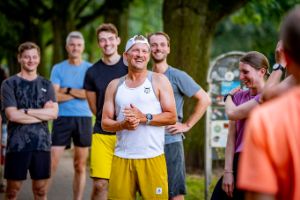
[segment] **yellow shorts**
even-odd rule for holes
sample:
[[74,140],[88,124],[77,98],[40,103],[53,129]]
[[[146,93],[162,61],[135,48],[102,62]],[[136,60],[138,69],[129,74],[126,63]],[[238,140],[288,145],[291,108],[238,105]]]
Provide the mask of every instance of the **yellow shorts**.
[[156,157],[147,159],[125,159],[115,156],[114,155],[110,180],[109,185],[109,195],[108,199],[113,200],[136,200],[136,192],[139,191],[141,196],[143,200],[168,200],[168,190],[167,173],[165,157],[164,154]]
[[93,178],[98,178],[109,179],[110,177],[112,161],[115,147],[116,139],[116,135],[112,135],[98,134],[97,133],[92,135],[91,153],[90,158],[90,176]]

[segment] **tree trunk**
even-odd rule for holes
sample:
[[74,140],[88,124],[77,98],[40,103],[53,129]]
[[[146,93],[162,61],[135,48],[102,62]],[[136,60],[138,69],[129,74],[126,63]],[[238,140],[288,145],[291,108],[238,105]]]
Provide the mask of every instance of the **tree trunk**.
[[[245,4],[246,0],[233,1],[235,0],[229,0],[223,3],[216,0],[165,0],[163,6],[163,13],[164,29],[166,33],[168,33],[171,39],[171,53],[168,58],[168,63],[185,71],[193,77],[195,81],[199,83],[203,89],[207,90],[207,85],[206,78],[209,65],[210,48],[217,23],[224,17],[230,14]],[[205,120],[205,116],[193,128],[187,135],[187,139],[185,141],[186,160],[187,168],[198,169],[203,169],[204,163]],[[185,116],[189,116],[189,115],[194,107],[194,101],[188,100],[185,104]]]

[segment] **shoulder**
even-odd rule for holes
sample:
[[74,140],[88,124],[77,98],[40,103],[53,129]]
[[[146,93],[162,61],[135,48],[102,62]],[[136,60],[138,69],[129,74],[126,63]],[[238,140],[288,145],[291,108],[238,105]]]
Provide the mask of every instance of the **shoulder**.
[[101,58],[100,60],[93,64],[90,64],[92,65],[88,68],[87,73],[91,73],[92,74],[96,72],[94,71],[98,71],[97,70],[102,68],[102,64],[100,63],[102,63]]
[[169,69],[168,69],[171,75],[175,77],[181,78],[182,77],[187,77],[192,78],[191,76],[184,71],[174,67],[170,66],[169,65]]
[[90,68],[93,64],[85,60],[82,61],[82,66],[84,66],[86,68]]
[[110,92],[115,92],[120,83],[121,79],[122,78],[116,78],[118,79],[113,79],[108,85],[106,90]]
[[68,64],[67,60],[64,60],[60,62],[55,64],[52,69],[53,70],[61,69],[63,67]]
[[152,76],[153,82],[163,82],[167,81],[168,83],[168,79],[165,75],[160,73],[152,72]]
[[44,77],[42,76],[38,76],[37,81],[38,81],[44,84],[51,85],[52,85],[52,82]]

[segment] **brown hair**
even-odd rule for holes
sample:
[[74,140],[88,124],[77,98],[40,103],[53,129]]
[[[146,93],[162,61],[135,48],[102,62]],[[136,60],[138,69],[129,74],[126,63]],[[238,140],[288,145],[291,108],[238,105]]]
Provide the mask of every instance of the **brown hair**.
[[150,42],[150,38],[154,35],[161,35],[165,37],[167,41],[169,47],[170,45],[170,38],[168,34],[164,32],[157,32],[149,34],[148,33],[147,37],[149,44]]
[[269,62],[265,55],[262,54],[262,53],[255,51],[250,51],[240,58],[240,62],[244,63],[249,65],[255,69],[258,70],[263,68],[266,69],[266,75],[265,73],[266,79],[269,75],[268,70],[269,66]]
[[40,49],[38,45],[32,42],[25,42],[21,44],[20,44],[18,48],[18,56],[21,56],[24,51],[32,49],[36,49],[39,55],[40,55]]
[[284,49],[287,53],[296,63],[300,64],[300,58],[299,54],[300,50],[300,23],[299,25],[300,17],[300,7],[298,6],[297,6],[289,12],[289,13],[285,18],[281,27],[281,30],[280,35],[283,42],[283,47]]
[[105,23],[101,24],[97,29],[96,32],[97,40],[98,38],[99,33],[105,31],[105,32],[109,32],[115,34],[118,38],[118,31],[116,27],[114,27],[116,26],[110,23]]

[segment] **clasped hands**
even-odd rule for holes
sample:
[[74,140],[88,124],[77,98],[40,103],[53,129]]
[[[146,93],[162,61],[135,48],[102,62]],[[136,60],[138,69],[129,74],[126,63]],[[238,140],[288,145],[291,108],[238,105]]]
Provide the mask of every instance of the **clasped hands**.
[[124,120],[121,122],[121,126],[123,129],[134,130],[136,129],[145,116],[139,109],[132,104],[129,104],[131,105],[125,107],[123,111],[122,111],[124,116]]

